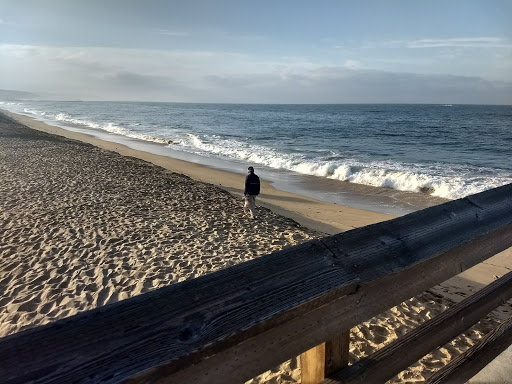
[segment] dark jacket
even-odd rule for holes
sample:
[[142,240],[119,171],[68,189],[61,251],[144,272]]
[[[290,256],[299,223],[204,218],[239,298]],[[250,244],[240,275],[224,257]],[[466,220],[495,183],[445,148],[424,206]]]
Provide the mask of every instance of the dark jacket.
[[258,195],[260,192],[260,182],[259,178],[256,174],[252,173],[249,173],[246,177],[245,184],[245,188],[244,195]]

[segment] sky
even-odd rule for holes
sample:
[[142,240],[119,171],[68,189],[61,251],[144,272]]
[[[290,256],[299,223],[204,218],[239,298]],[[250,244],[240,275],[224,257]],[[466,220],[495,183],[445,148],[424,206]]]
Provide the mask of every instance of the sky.
[[34,92],[55,99],[237,103],[423,103],[512,104],[512,1],[486,0],[387,0],[318,1],[287,0],[86,0],[0,0],[0,89]]

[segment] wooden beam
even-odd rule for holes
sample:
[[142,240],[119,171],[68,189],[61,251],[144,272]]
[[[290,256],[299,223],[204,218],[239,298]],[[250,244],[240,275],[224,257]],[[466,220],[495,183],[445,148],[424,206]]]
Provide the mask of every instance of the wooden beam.
[[[174,373],[170,376],[171,382],[222,383],[222,380],[212,381],[212,373],[221,378],[230,377],[233,382],[246,380],[329,339],[341,329],[348,329],[409,298],[512,246],[512,227],[511,223],[512,193],[512,184],[506,188],[493,190],[493,196],[472,196],[476,200],[468,201],[469,205],[453,207],[452,202],[425,210],[442,221],[448,216],[451,220],[462,216],[467,222],[465,228],[461,228],[461,232],[466,233],[466,228],[474,228],[482,218],[482,212],[486,211],[485,217],[487,229],[495,216],[501,224],[492,225],[496,229],[490,230],[473,240],[464,242],[444,252],[439,252],[431,258],[401,270],[397,267],[395,271],[370,281],[360,282],[357,293],[336,299],[328,305],[318,307],[303,315],[293,319],[284,325],[275,327],[237,345],[219,352],[196,365]],[[360,241],[349,241],[356,248],[366,246],[366,242],[382,242],[373,230],[386,228],[386,222],[336,235],[341,244],[345,238],[353,239],[358,236]],[[461,241],[445,228],[427,223],[427,229],[421,224],[425,222],[417,215],[418,221],[412,224],[407,220],[404,230],[415,231],[421,226],[420,231],[431,229],[442,238],[446,233],[455,244]],[[163,366],[152,369],[130,381],[135,383],[144,382],[166,383],[165,377],[170,372]],[[390,254],[389,249],[381,251],[381,257],[366,267],[372,268],[390,261],[384,256]],[[275,356],[275,345],[279,345],[280,355]],[[410,247],[409,252],[413,255],[415,250]],[[445,250],[448,244],[442,244]],[[468,214],[467,209],[474,212]],[[493,207],[487,211],[487,206]]]
[[375,353],[332,375],[321,384],[328,384],[383,383],[391,378],[433,350],[445,344],[469,328],[494,309],[508,300],[512,295],[512,272],[509,273],[435,317],[422,324],[415,329],[386,346]]
[[301,364],[301,384],[317,384],[333,373],[348,365],[349,349],[350,335],[350,331],[345,331],[335,338],[316,346],[301,354],[300,358]]
[[218,341],[228,338],[230,344],[236,344],[245,338],[284,323],[302,313],[329,302],[334,298],[355,292],[358,281],[333,267],[333,255],[319,240],[310,242],[194,279],[87,312],[43,326],[12,335],[0,340],[0,377],[16,380],[38,382],[78,380],[116,382],[170,360],[173,371],[193,364],[222,348]]
[[503,323],[494,330],[485,336],[475,345],[468,350],[451,361],[447,365],[437,372],[430,378],[426,380],[425,384],[453,384],[464,383],[473,377],[502,352],[512,344],[512,317]]
[[512,242],[512,184],[392,220],[300,245],[207,275],[157,290],[46,325],[0,339],[0,376],[6,382],[65,382],[72,379],[76,381],[114,383],[133,377],[132,382],[202,382],[211,384],[246,380],[329,339],[341,329],[348,329],[511,246]]
[[[314,309],[306,314],[291,320],[286,324],[269,330],[228,349],[221,351],[196,365],[185,369],[172,375],[172,382],[182,382],[213,383],[211,373],[215,372],[217,377],[231,377],[233,381],[243,381],[255,376],[263,371],[303,352],[329,339],[341,329],[349,329],[375,315],[445,280],[503,250],[512,246],[512,226],[502,223],[510,220],[511,196],[509,188],[505,200],[500,203],[495,199],[488,198],[488,204],[480,203],[479,213],[473,212],[473,220],[477,219],[487,204],[493,207],[503,226],[478,238],[455,247],[424,262],[412,266],[404,271],[397,271],[369,282],[360,282],[358,292],[353,295],[338,298],[330,304]],[[149,371],[144,375],[134,378],[132,382],[155,382],[164,383],[167,372],[164,366]],[[458,216],[460,211],[451,210],[444,204],[429,211],[443,221],[447,215],[452,219]],[[357,235],[369,228],[369,227],[344,233],[338,236]],[[273,354],[276,344],[280,346],[280,360]],[[384,263],[386,251],[382,251],[382,259],[375,264]],[[413,232],[420,221],[407,228]],[[491,220],[492,213],[487,212],[486,220]],[[477,207],[477,203],[470,203],[470,209]],[[361,239],[359,246],[364,245],[365,241]],[[440,234],[447,232],[441,227]],[[473,227],[470,222],[467,227]]]

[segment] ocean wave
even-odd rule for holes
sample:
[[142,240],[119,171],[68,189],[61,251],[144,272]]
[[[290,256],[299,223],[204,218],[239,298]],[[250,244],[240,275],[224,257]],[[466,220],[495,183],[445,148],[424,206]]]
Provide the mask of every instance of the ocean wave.
[[22,103],[16,102],[10,102],[4,101],[0,101],[0,105],[9,105],[7,106],[15,105],[19,105]]
[[114,134],[139,140],[153,142],[161,144],[168,144],[172,143],[172,140],[165,138],[131,131],[128,129],[121,126],[121,124],[115,124],[111,122],[97,122],[84,119],[80,119],[74,118],[65,113],[59,113],[54,116],[57,121],[63,122],[77,126],[83,126],[87,128],[91,128],[108,132]]
[[512,178],[488,177],[474,177],[467,175],[454,177],[435,174],[421,173],[405,169],[401,170],[392,170],[380,168],[374,168],[370,166],[360,169],[354,170],[349,167],[341,166],[330,178],[361,184],[404,191],[426,193],[435,196],[448,199],[457,199],[492,188],[497,187],[512,182]]
[[27,108],[23,108],[23,112],[26,114],[34,115],[39,116],[45,116],[46,114],[46,112],[33,109]]
[[395,163],[393,169],[385,168],[373,163],[363,164],[354,161],[357,165],[352,165],[348,163],[340,164],[313,162],[309,161],[297,164],[288,169],[296,172],[359,184],[419,193],[425,193],[435,196],[448,199],[457,199],[492,188],[512,182],[512,177],[473,177],[467,174],[456,176],[447,176],[433,173],[434,169],[426,169],[422,172],[407,169],[407,165]]
[[[205,157],[218,157],[303,174],[372,186],[428,194],[449,199],[455,199],[512,182],[511,171],[465,165],[449,164],[441,162],[434,164],[416,164],[393,161],[377,161],[368,157],[364,158],[354,151],[343,153],[328,146],[323,150],[318,146],[282,145],[272,142],[272,135],[263,135],[255,140],[246,139],[230,134],[200,134],[193,131],[196,126],[173,121],[174,127],[169,126],[168,118],[150,121],[141,121],[141,116],[125,112],[105,119],[108,114],[99,114],[78,108],[75,113],[59,105],[55,108],[52,104],[45,112],[45,104],[33,104],[11,103],[3,101],[1,105],[14,112],[23,113],[60,126],[99,130],[124,137],[166,145],[172,144],[173,149],[196,154]],[[268,145],[254,144],[266,140]],[[82,117],[88,114],[93,117]],[[215,130],[208,128],[210,132]]]
[[512,182],[512,177],[506,174],[495,176],[471,176],[475,174],[492,174],[490,170],[479,168],[472,169],[455,165],[441,164],[420,165],[416,164],[403,164],[391,161],[381,162],[364,162],[360,160],[350,158],[336,161],[326,161],[322,159],[307,159],[302,155],[281,153],[271,148],[256,146],[234,140],[218,140],[213,136],[201,138],[197,135],[189,134],[187,139],[180,143],[186,150],[197,149],[196,153],[205,152],[210,155],[214,155],[262,165],[272,168],[286,170],[306,175],[322,177],[359,184],[419,193],[425,193],[435,196],[448,199],[457,199],[492,188]]
[[[69,126],[81,127],[104,131],[110,133],[139,140],[168,145],[174,142],[171,139],[154,135],[150,135],[132,131],[123,127],[124,123],[117,124],[110,122],[99,122],[92,120],[76,118],[67,113],[63,112],[51,113],[28,107],[24,107],[22,103],[5,102],[1,101],[0,105],[16,106],[18,108],[13,108],[12,111],[16,113],[21,113],[39,118],[49,123],[57,123],[65,128]],[[137,127],[141,126],[141,123],[136,123],[131,125]]]

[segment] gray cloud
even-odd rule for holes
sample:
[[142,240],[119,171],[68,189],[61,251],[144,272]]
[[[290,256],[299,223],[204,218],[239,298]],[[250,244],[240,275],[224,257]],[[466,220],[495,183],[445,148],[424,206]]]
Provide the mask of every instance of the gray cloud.
[[435,39],[422,39],[405,42],[405,46],[409,48],[440,48],[451,47],[455,48],[459,47],[472,48],[497,48],[510,47],[511,45],[507,40],[497,37],[477,37],[475,38],[457,38]]
[[157,29],[152,32],[156,34],[163,35],[177,37],[186,37],[191,35],[187,32],[178,31],[174,31],[163,29]]
[[372,48],[384,47],[387,48],[409,48],[413,49],[424,48],[472,48],[476,49],[487,48],[508,48],[512,47],[512,43],[510,39],[499,37],[457,37],[455,38],[429,38],[410,40],[393,40],[381,42],[369,41],[364,43],[362,46],[367,49]]
[[446,75],[425,75],[364,70],[352,70],[344,68],[322,68],[303,74],[296,74],[283,79],[277,75],[263,74],[233,77],[210,76],[207,80],[215,84],[213,88],[222,94],[226,95],[236,91],[252,102],[263,103],[277,103],[285,101],[291,103],[449,103],[488,104],[512,104],[512,83],[494,82],[476,78]]
[[283,58],[271,62],[248,56],[218,52],[176,52],[153,50],[90,48],[67,48],[0,45],[0,70],[4,75],[1,88],[60,94],[83,99],[212,102],[280,103],[451,103],[512,104],[512,83],[486,80],[478,77],[411,73],[360,69],[357,65],[321,67],[299,58]]

